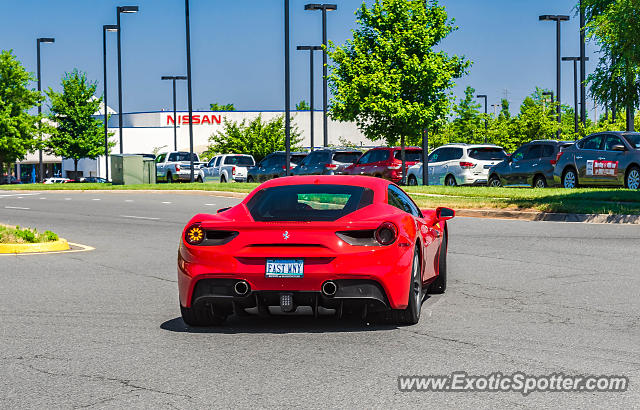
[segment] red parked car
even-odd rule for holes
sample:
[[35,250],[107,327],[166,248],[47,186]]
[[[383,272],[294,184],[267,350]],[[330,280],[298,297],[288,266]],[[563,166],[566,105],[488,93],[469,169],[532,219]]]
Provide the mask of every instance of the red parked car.
[[[381,147],[371,149],[361,156],[357,162],[345,168],[342,173],[344,175],[364,175],[377,177],[387,179],[395,183],[399,183],[402,179],[402,166],[401,147]],[[418,147],[405,147],[405,159],[407,169],[421,161],[422,161],[422,149]]]
[[260,313],[269,314],[269,307],[279,307],[284,312],[294,312],[298,306],[310,306],[316,316],[319,308],[335,309],[337,317],[347,312],[360,314],[365,318],[369,312],[391,311],[390,317],[400,324],[418,323],[423,296],[428,292],[441,293],[446,289],[447,220],[455,216],[452,209],[420,210],[406,193],[394,184],[382,179],[354,176],[295,176],[271,180],[262,184],[238,205],[220,210],[215,215],[199,214],[193,217],[184,228],[178,252],[178,283],[181,312],[184,322],[192,326],[220,325],[231,313],[240,313],[248,308],[257,308]]

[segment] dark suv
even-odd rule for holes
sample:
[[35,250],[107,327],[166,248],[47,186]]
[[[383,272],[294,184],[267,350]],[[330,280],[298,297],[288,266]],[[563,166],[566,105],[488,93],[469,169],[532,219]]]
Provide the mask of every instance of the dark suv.
[[493,187],[508,186],[528,186],[536,188],[543,188],[554,184],[554,171],[558,157],[564,149],[574,144],[574,142],[551,140],[536,140],[522,146],[506,159],[490,168],[488,185]]
[[[390,180],[395,183],[400,183],[402,179],[402,166],[401,147],[381,147],[371,149],[361,156],[357,162],[345,168],[342,173],[346,175],[365,175],[384,178]],[[422,160],[422,149],[418,147],[405,147],[405,159],[407,169]]]
[[353,164],[360,158],[362,152],[354,149],[346,148],[336,148],[332,149],[318,149],[312,152],[303,159],[291,172],[292,175],[333,175],[340,174],[344,168]]
[[[282,151],[278,151],[268,155],[254,167],[248,168],[247,175],[247,182],[262,182],[274,178],[286,176],[286,153]],[[309,154],[305,152],[291,152],[290,157],[291,169],[293,169]]]

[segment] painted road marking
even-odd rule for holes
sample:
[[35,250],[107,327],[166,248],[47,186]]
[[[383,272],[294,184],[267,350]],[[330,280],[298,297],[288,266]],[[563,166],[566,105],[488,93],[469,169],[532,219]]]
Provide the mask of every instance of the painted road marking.
[[26,210],[30,210],[30,208],[24,207],[5,206],[4,208],[7,209]]
[[212,203],[209,203],[205,204],[205,206],[216,206],[216,204]]
[[64,200],[70,200],[73,198],[64,198]]
[[38,199],[42,200],[46,200],[46,197],[41,197]]
[[95,201],[99,201],[102,199],[97,198],[95,198],[91,200]]
[[160,218],[147,217],[139,216],[121,215],[121,217],[126,218],[136,219],[151,220],[159,220]]
[[23,194],[25,193],[16,194],[18,193],[15,193],[11,194],[4,194],[0,195],[0,198],[11,197],[16,197],[21,198],[25,196],[31,196],[40,194],[38,193],[31,193]]
[[125,200],[125,202],[132,202],[134,201],[130,199],[126,199],[128,200]]
[[172,202],[162,202],[162,204],[172,204]]

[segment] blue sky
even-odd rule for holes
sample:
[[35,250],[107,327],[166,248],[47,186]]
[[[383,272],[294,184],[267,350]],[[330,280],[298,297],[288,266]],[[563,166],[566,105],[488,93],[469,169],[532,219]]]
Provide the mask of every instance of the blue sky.
[[[36,72],[35,38],[53,36],[57,43],[42,45],[43,86],[57,88],[64,72],[78,68],[102,86],[102,24],[115,24],[117,5],[138,4],[141,10],[138,14],[122,16],[123,38],[124,111],[128,112],[167,109],[172,105],[170,83],[160,81],[161,75],[185,74],[184,2],[180,0],[140,0],[136,1],[92,0],[1,0],[3,12],[0,16],[0,49],[12,49],[30,71]],[[573,20],[563,24],[563,56],[579,53],[578,20],[575,16],[575,0],[440,0],[460,28],[441,45],[448,53],[465,55],[474,62],[469,75],[459,80],[454,92],[459,97],[468,84],[481,93],[488,94],[492,105],[507,94],[514,112],[523,98],[537,86],[555,89],[555,23],[538,21],[539,14],[569,14]],[[283,108],[283,0],[237,0],[231,1],[191,0],[191,23],[194,108],[207,109],[211,102],[234,103],[239,110],[277,110]],[[291,0],[292,102],[308,98],[308,52],[295,51],[295,45],[319,44],[321,40],[321,16],[319,12],[303,11],[306,1]],[[334,0],[339,10],[328,15],[329,39],[343,44],[355,26],[354,12],[363,0]],[[108,43],[109,84],[110,106],[116,101],[116,34],[110,33]],[[572,63],[563,63],[563,104],[573,104]],[[319,53],[316,62],[316,107],[321,105],[321,61]],[[597,60],[596,46],[588,43],[589,73]],[[182,84],[178,92],[178,108],[186,108],[186,84]],[[593,117],[593,105],[588,101],[588,107]]]

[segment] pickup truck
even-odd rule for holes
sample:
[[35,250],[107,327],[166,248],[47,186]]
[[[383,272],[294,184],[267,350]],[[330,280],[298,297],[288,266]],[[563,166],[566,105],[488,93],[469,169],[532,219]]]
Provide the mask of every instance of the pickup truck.
[[[164,181],[168,183],[179,181],[190,182],[190,161],[189,152],[179,151],[173,151],[175,152],[162,153],[157,156],[155,161],[156,165],[156,176],[157,181]],[[199,173],[201,165],[198,156],[194,152],[193,156],[194,166],[194,177],[197,182],[203,182]]]
[[255,160],[251,155],[241,154],[222,154],[214,157],[204,166],[199,169],[199,176],[203,182],[217,182],[221,183],[232,182],[246,182],[247,178],[247,169],[255,166]]

